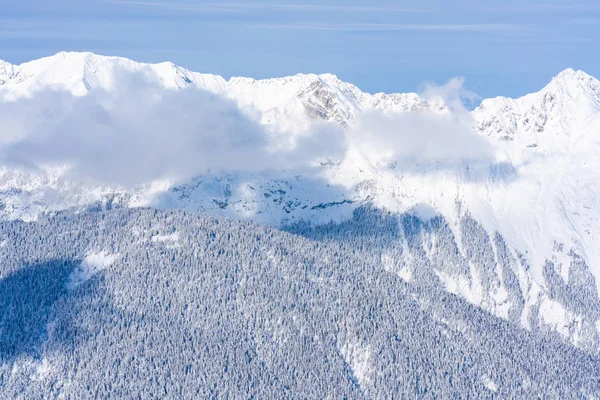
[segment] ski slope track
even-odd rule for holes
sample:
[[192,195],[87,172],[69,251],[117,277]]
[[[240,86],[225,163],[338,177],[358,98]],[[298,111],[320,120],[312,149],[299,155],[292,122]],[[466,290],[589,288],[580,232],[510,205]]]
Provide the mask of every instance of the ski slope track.
[[[456,246],[461,273],[448,272],[434,266],[432,273],[445,289],[525,328],[551,330],[584,349],[600,351],[600,253],[600,81],[581,71],[566,69],[538,92],[516,99],[499,97],[485,100],[468,115],[473,132],[491,143],[494,155],[484,163],[448,165],[434,161],[406,166],[366,152],[362,147],[351,145],[342,160],[323,160],[310,175],[293,170],[199,176],[187,182],[152,181],[131,190],[94,184],[69,177],[59,164],[35,172],[3,166],[0,170],[0,214],[3,219],[36,220],[40,214],[66,209],[86,210],[146,206],[202,211],[218,216],[248,219],[276,227],[288,227],[308,220],[315,225],[356,220],[356,210],[366,207],[380,208],[400,216],[415,215],[423,225],[417,231],[425,259],[439,262],[438,246]],[[94,90],[119,91],[115,86],[116,74],[122,70],[156,79],[168,91],[192,86],[234,100],[244,112],[257,118],[265,127],[283,134],[313,121],[332,123],[352,133],[363,115],[376,112],[386,115],[448,115],[454,111],[441,96],[423,96],[416,94],[369,94],[331,74],[305,74],[265,80],[237,77],[226,80],[219,76],[192,72],[171,63],[144,64],[121,58],[65,52],[19,65],[0,61],[0,97],[5,103],[35,96],[39,91],[54,87],[81,97]],[[396,257],[382,254],[382,264],[410,282],[409,260],[418,256],[406,228],[402,237],[404,252]]]

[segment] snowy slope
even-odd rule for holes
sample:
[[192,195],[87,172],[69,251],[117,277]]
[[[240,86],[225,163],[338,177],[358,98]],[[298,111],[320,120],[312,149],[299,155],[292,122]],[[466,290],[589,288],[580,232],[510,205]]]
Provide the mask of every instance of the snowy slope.
[[90,90],[98,88],[109,90],[114,90],[113,83],[115,79],[115,73],[126,71],[133,73],[146,73],[149,78],[157,79],[167,88],[181,88],[191,83],[203,89],[220,92],[226,88],[226,82],[223,78],[214,75],[191,72],[168,62],[157,64],[142,64],[124,58],[100,56],[90,53],[82,53],[62,52],[55,55],[15,66],[4,62],[0,62],[0,81],[3,96],[11,98],[32,95],[35,91],[49,87],[53,87],[69,91],[76,95],[84,95]]
[[599,234],[598,211],[600,207],[598,192],[598,157],[600,134],[600,82],[581,71],[574,71],[569,69],[561,73],[539,92],[515,100],[502,98],[486,100],[473,113],[478,131],[496,140],[504,158],[513,165],[519,166],[517,179],[506,188],[493,190],[487,200],[493,207],[500,224],[506,225],[503,230],[507,231],[511,225],[518,233],[513,236],[521,240],[515,246],[529,250],[533,265],[539,264],[550,255],[553,241],[558,241],[579,252],[593,265],[598,265],[600,261],[596,254]]
[[[600,82],[582,71],[566,70],[559,74],[543,90],[518,99],[498,98],[485,100],[470,115],[474,131],[493,143],[493,158],[471,165],[446,165],[434,162],[403,167],[374,156],[359,146],[351,146],[343,159],[327,161],[309,171],[273,171],[266,173],[243,173],[199,177],[187,183],[151,182],[132,191],[73,181],[58,166],[36,173],[4,168],[0,170],[0,213],[3,218],[35,219],[39,213],[68,208],[110,208],[118,206],[153,206],[205,211],[215,215],[250,219],[278,227],[303,219],[321,222],[346,220],[358,206],[370,204],[396,212],[411,212],[426,220],[437,214],[442,215],[455,235],[459,251],[466,255],[468,244],[462,242],[461,227],[466,215],[472,216],[492,238],[497,231],[508,246],[521,286],[520,292],[527,304],[521,316],[523,326],[532,326],[527,321],[534,314],[549,327],[576,342],[580,332],[574,326],[600,326],[600,316],[574,307],[571,300],[554,295],[556,282],[549,282],[553,270],[567,287],[576,287],[581,279],[597,288],[600,278],[600,176]],[[40,89],[57,86],[79,96],[98,88],[114,91],[115,74],[124,70],[136,77],[158,81],[167,89],[183,88],[190,85],[233,98],[247,114],[255,115],[270,129],[286,132],[315,120],[335,123],[351,132],[363,114],[377,110],[390,115],[408,113],[447,114],[451,111],[440,98],[425,99],[416,94],[368,94],[330,74],[319,75],[301,74],[290,77],[262,80],[235,77],[227,81],[218,76],[195,73],[169,63],[143,64],[120,58],[99,56],[89,53],[61,53],[17,66],[0,62],[0,96],[8,100],[34,95]],[[504,318],[506,299],[501,289],[485,289],[477,266],[472,266],[472,274],[466,281],[448,276],[441,277],[447,288]]]
[[548,139],[539,144],[551,147],[556,145],[555,141],[548,138],[551,135],[564,134],[568,135],[576,134],[581,123],[586,119],[600,111],[600,86],[598,80],[581,71],[567,69],[559,74],[544,88],[539,92],[527,95],[518,99],[497,98],[484,100],[474,112],[477,122],[477,130],[497,140],[531,139],[533,145],[540,134]]

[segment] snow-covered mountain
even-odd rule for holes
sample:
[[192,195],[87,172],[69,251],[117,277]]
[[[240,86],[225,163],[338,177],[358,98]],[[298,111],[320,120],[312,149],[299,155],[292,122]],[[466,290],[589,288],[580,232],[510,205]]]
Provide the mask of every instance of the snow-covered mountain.
[[142,64],[124,58],[99,56],[91,53],[82,53],[62,52],[52,56],[14,66],[5,62],[0,62],[0,82],[2,82],[2,92],[4,96],[13,97],[30,96],[38,90],[50,87],[58,88],[69,91],[76,95],[85,95],[89,90],[100,89],[112,90],[116,74],[123,70],[134,72],[147,71],[151,73],[167,88],[180,88],[192,83],[201,88],[217,92],[223,91],[226,87],[226,81],[218,76],[192,72],[168,62],[156,64]]
[[[600,110],[600,88],[598,80],[581,71],[567,69],[559,74],[544,88],[539,92],[527,95],[518,99],[497,98],[484,100],[474,113],[477,121],[476,127],[481,133],[498,140],[530,139],[534,145],[533,141],[540,133],[546,136],[564,134],[577,134],[584,123]],[[550,147],[555,143],[548,139],[538,145]]]
[[[416,214],[425,225],[417,232],[424,244],[414,247],[408,234],[401,239],[407,245],[402,257],[396,258],[383,254],[382,260],[408,280],[405,257],[426,257],[445,288],[494,313],[530,329],[547,328],[592,351],[600,350],[600,314],[597,310],[600,275],[600,144],[600,81],[580,71],[565,70],[540,91],[518,99],[498,98],[485,100],[465,118],[478,136],[490,144],[490,155],[474,163],[446,163],[435,160],[404,164],[385,157],[373,157],[373,153],[353,141],[342,160],[325,160],[310,171],[290,170],[203,175],[183,184],[157,180],[131,190],[77,181],[65,174],[61,166],[45,166],[42,172],[3,167],[0,171],[0,191],[1,217],[8,219],[35,219],[39,213],[74,207],[82,209],[122,206],[151,206],[205,211],[215,215],[249,219],[276,226],[289,226],[306,219],[314,222],[343,221],[351,218],[353,210],[372,205],[403,215]],[[17,66],[0,62],[0,97],[8,101],[35,96],[41,89],[58,88],[82,97],[92,90],[118,91],[116,76],[124,70],[140,78],[157,80],[167,90],[193,86],[234,100],[244,112],[257,118],[266,127],[284,134],[316,120],[341,126],[350,136],[365,115],[378,113],[384,116],[430,115],[453,116],[453,109],[439,96],[425,98],[416,94],[368,94],[332,75],[301,74],[290,77],[262,80],[222,77],[192,72],[169,63],[143,64],[120,58],[99,56],[89,53],[63,53]],[[460,257],[453,261],[466,273],[447,273],[434,266],[446,258],[434,249],[454,243]],[[442,217],[448,232],[429,226],[437,215]],[[404,125],[418,130],[421,119],[415,124]],[[473,248],[473,237],[482,242]],[[506,310],[519,309],[516,316]],[[510,278],[503,270],[512,270]]]
[[157,79],[166,89],[183,88],[191,85],[204,90],[232,97],[243,106],[250,106],[264,114],[264,122],[271,123],[280,122],[293,117],[309,117],[328,120],[347,126],[354,122],[356,112],[370,108],[395,112],[445,108],[440,100],[431,104],[413,93],[405,94],[389,94],[380,93],[373,95],[361,91],[356,86],[342,81],[332,74],[300,74],[288,77],[262,80],[240,77],[234,77],[227,81],[222,76],[193,72],[168,62],[153,64],[138,63],[124,58],[101,56],[91,53],[62,52],[55,55],[18,65],[0,61],[0,94],[5,98],[15,98],[33,95],[36,91],[50,87],[66,90],[76,95],[84,95],[92,89],[119,90],[113,86],[117,75],[125,71],[136,73],[146,73],[148,78]]

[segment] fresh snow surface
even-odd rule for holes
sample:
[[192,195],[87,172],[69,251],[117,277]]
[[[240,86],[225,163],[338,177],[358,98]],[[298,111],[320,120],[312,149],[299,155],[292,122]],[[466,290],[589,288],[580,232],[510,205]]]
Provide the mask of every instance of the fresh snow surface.
[[179,234],[177,232],[167,235],[156,235],[151,237],[152,242],[174,242],[174,243],[178,242],[179,238]]
[[105,252],[100,252],[96,253],[91,253],[87,255],[81,263],[79,267],[74,270],[70,275],[67,284],[67,289],[72,290],[76,288],[90,279],[96,274],[111,265],[116,258],[116,255],[109,254]]

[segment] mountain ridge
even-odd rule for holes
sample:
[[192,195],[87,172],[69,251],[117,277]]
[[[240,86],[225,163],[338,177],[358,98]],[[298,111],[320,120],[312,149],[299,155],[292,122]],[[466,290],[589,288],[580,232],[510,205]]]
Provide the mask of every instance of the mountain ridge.
[[[166,88],[183,88],[190,85],[232,98],[243,107],[250,107],[263,113],[262,122],[271,125],[286,126],[288,120],[302,118],[306,112],[314,119],[329,119],[345,128],[356,125],[356,115],[368,109],[394,113],[409,111],[431,110],[445,113],[448,107],[440,96],[426,98],[416,93],[368,93],[330,73],[321,74],[301,73],[290,76],[262,79],[243,77],[232,77],[227,80],[218,75],[194,72],[170,62],[152,63],[140,63],[121,57],[99,55],[89,52],[60,52],[54,55],[16,65],[0,60],[0,96],[11,99],[32,95],[35,91],[48,87],[62,88],[76,95],[83,95],[93,88],[113,90],[114,68],[121,68],[132,72],[147,71]],[[600,81],[582,71],[568,68],[558,74],[540,91],[512,99],[500,96],[483,100],[471,113],[476,131],[495,140],[510,140],[520,131],[534,133],[545,129],[553,102],[558,97],[564,99],[567,105],[578,99],[583,100],[569,110],[593,112],[600,110]]]
[[[263,79],[244,77],[232,77],[227,80],[219,75],[194,72],[170,62],[150,63],[140,63],[121,57],[99,55],[89,52],[60,52],[54,55],[16,65],[0,60],[0,94],[10,99],[30,95],[37,90],[50,86],[65,89],[77,95],[82,95],[94,88],[113,90],[114,68],[119,67],[134,72],[142,70],[153,74],[165,88],[182,88],[190,85],[235,99],[244,107],[252,107],[265,114],[262,121],[268,124],[282,124],[288,119],[308,109],[314,119],[324,119],[327,106],[336,109],[332,121],[346,128],[356,124],[356,114],[366,110],[379,110],[392,113],[424,110],[447,111],[447,106],[441,97],[424,98],[416,93],[368,93],[330,73],[321,74],[301,73],[289,76]],[[567,68],[558,74],[540,91],[516,98],[511,98],[500,96],[483,100],[472,112],[476,131],[494,139],[510,140],[518,130],[535,131],[543,130],[548,118],[545,106],[557,97],[563,97],[567,100],[585,99],[582,105],[592,111],[600,111],[600,82],[583,71]]]
[[[91,52],[62,51],[56,54],[17,64],[13,64],[7,61],[0,60],[0,71],[5,73],[0,75],[9,77],[25,67],[25,69],[37,64],[47,66],[59,60],[70,58],[76,60],[81,57],[83,62],[89,59],[112,61],[146,67],[167,67],[177,71],[209,77],[212,77],[229,85],[242,83],[246,84],[253,84],[260,83],[268,85],[274,83],[285,84],[295,80],[313,83],[317,80],[326,83],[342,84],[352,91],[358,90],[362,93],[372,96],[412,95],[417,93],[411,92],[378,92],[372,93],[363,91],[353,84],[341,80],[333,73],[298,73],[293,75],[261,79],[241,76],[234,76],[228,79],[216,74],[195,72],[168,61],[154,63],[136,62],[126,57],[101,55]],[[582,70],[576,70],[569,67],[557,74],[543,90],[556,81],[587,80],[594,80],[597,85],[598,80]],[[485,99],[483,100],[502,99],[520,99],[528,95],[515,98],[500,96]]]

